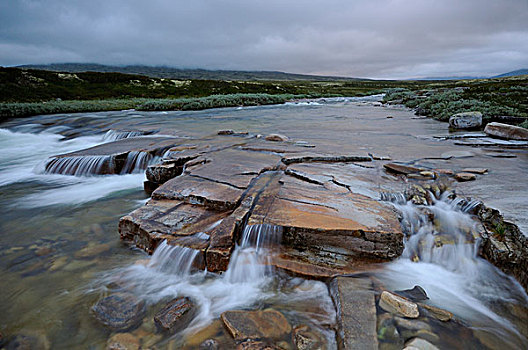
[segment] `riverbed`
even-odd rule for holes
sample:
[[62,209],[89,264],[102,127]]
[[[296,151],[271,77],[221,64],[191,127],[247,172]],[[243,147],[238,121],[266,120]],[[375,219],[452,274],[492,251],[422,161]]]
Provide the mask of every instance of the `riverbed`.
[[[335,348],[335,311],[325,283],[307,280],[282,273],[265,273],[251,283],[196,271],[183,277],[177,273],[157,270],[150,265],[147,254],[120,240],[117,228],[118,219],[144,204],[149,197],[143,190],[143,171],[124,175],[88,176],[69,176],[44,173],[44,165],[48,157],[94,146],[119,137],[117,131],[139,130],[148,134],[167,135],[189,140],[215,135],[218,130],[232,129],[254,135],[285,134],[298,145],[324,153],[365,154],[406,162],[416,165],[455,169],[485,167],[489,172],[473,182],[452,184],[459,193],[480,199],[499,210],[526,233],[528,229],[528,184],[525,179],[528,168],[528,151],[524,149],[479,148],[457,145],[452,141],[433,137],[448,134],[447,125],[430,119],[416,119],[410,110],[399,107],[385,107],[377,102],[378,97],[309,101],[273,106],[219,109],[190,112],[147,112],[129,111],[39,116],[6,122],[0,125],[0,204],[3,215],[0,225],[0,263],[3,297],[0,303],[0,331],[5,339],[23,333],[46,348],[104,348],[111,332],[96,321],[90,311],[99,298],[113,288],[116,281],[134,284],[134,294],[148,296],[148,305],[156,305],[166,298],[184,293],[199,300],[201,315],[181,341],[157,332],[151,323],[141,326],[143,346],[196,348],[206,337],[222,336],[223,329],[217,317],[226,310],[274,308],[284,313],[292,324],[307,324],[321,333],[329,348]],[[527,295],[518,284],[481,259],[474,261],[463,273],[433,261],[416,263],[401,259],[372,274],[393,290],[411,288],[417,284],[428,292],[432,304],[452,311],[468,329],[479,330],[482,340],[476,335],[467,336],[468,342],[491,344],[513,349],[527,346],[526,311]],[[385,173],[382,167],[366,168],[351,164],[352,171],[377,174],[379,192],[389,189],[393,192],[404,190],[406,184]],[[449,337],[461,336],[458,332],[438,329]],[[372,186],[364,190],[359,182],[356,191],[373,191]],[[468,281],[469,268],[478,278]],[[284,347],[293,346],[290,339],[284,339]],[[152,281],[153,272],[162,274]],[[497,156],[508,153],[508,158]],[[231,298],[221,299],[227,293]]]

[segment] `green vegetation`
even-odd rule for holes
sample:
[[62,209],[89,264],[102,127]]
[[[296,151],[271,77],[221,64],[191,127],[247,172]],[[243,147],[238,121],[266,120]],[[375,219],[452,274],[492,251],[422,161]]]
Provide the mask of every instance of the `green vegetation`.
[[[491,79],[450,81],[396,81],[345,79],[320,77],[321,81],[307,80],[260,80],[256,81],[222,80],[182,80],[109,72],[81,72],[77,73],[0,67],[0,118],[11,118],[42,114],[131,109],[150,110],[191,110],[211,108],[283,103],[291,99],[366,95],[387,92],[385,103],[401,103],[416,110],[417,114],[430,116],[440,120],[447,120],[450,115],[463,111],[480,110],[487,121],[502,115],[523,118],[528,117],[528,76]],[[264,76],[275,76],[270,72],[257,72]],[[288,75],[291,79],[297,75]],[[166,68],[150,68],[162,70]]]
[[453,83],[446,83],[442,86],[428,89],[418,89],[400,88],[388,90],[383,102],[392,103],[400,103],[415,110],[417,114],[429,116],[442,121],[447,121],[451,115],[462,112],[473,111],[480,111],[485,121],[491,121],[502,116],[528,118],[528,76],[505,79],[491,79],[460,81]]

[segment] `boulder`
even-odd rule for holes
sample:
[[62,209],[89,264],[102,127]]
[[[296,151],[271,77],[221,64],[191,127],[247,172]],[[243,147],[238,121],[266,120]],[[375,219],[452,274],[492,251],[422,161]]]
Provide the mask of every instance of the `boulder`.
[[133,295],[125,293],[116,293],[101,299],[91,308],[92,312],[96,319],[103,324],[113,330],[128,330],[136,328],[141,324],[146,311],[144,301],[136,299]]
[[409,318],[419,318],[419,312],[417,304],[410,301],[406,299],[394,294],[387,291],[383,291],[380,296],[379,305],[382,309],[388,312],[398,315]]
[[289,334],[292,330],[291,326],[283,314],[276,310],[272,309],[252,311],[244,311],[240,310],[232,311],[227,311],[221,314],[221,318],[228,331],[235,340],[258,339],[264,338],[271,339],[279,339]]
[[181,330],[189,324],[196,312],[195,304],[187,297],[178,297],[169,302],[166,306],[155,314],[154,321],[157,327],[162,330],[173,332]]
[[479,128],[482,124],[482,113],[474,111],[476,112],[465,112],[456,114],[450,117],[449,122],[450,127],[457,129],[470,129]]
[[489,136],[503,139],[524,141],[528,141],[528,129],[520,127],[496,122],[492,122],[487,124],[484,131]]
[[270,134],[265,137],[265,140],[269,141],[282,142],[288,141],[289,139],[288,137],[280,134]]
[[461,182],[470,181],[476,180],[476,175],[472,173],[466,172],[459,172],[461,173],[456,173],[454,177],[457,181]]

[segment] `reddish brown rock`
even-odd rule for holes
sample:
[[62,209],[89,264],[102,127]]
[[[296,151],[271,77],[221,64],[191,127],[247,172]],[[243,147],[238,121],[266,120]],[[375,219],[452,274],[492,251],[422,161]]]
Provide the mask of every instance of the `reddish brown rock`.
[[484,130],[484,132],[490,136],[500,138],[512,140],[527,141],[528,139],[528,129],[511,125],[496,122],[492,122],[487,124]]
[[471,181],[476,180],[476,175],[468,172],[459,172],[461,173],[456,173],[454,177],[455,177],[456,180],[460,182]]
[[393,163],[388,163],[383,165],[385,169],[389,171],[394,173],[407,175],[415,173],[420,173],[420,172],[425,170],[425,169],[401,164]]
[[279,339],[289,334],[292,329],[289,323],[281,312],[271,309],[266,310],[250,311],[243,311],[239,310],[233,311],[227,311],[221,314],[221,318],[228,331],[235,340],[258,339],[264,338],[269,339]]
[[196,306],[188,297],[179,297],[171,301],[162,309],[155,314],[154,321],[157,327],[162,330],[165,331],[175,332],[183,329],[190,323],[196,312]]

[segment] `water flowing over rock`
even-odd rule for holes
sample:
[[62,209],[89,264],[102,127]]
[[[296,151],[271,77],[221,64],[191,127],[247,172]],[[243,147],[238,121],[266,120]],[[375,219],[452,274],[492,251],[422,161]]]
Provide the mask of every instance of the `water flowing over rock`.
[[137,137],[133,138],[127,138],[78,151],[51,157],[45,165],[45,173],[80,176],[95,175],[122,174],[126,174],[143,171],[167,150],[173,145],[180,142],[179,139],[163,137]]
[[465,112],[459,113],[454,115],[449,118],[449,123],[450,127],[457,129],[470,129],[479,128],[482,124],[482,113],[478,112]]

